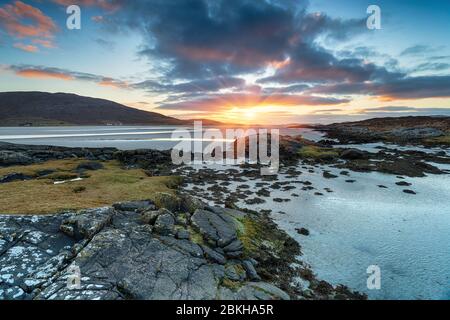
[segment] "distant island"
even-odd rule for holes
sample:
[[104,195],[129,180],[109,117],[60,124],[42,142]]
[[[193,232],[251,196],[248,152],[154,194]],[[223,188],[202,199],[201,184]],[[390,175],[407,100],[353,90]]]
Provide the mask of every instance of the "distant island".
[[[181,120],[176,118],[163,115],[159,113],[146,111],[128,107],[112,101],[82,96],[66,93],[28,92],[2,92],[0,95],[0,126],[44,126],[99,125],[184,125],[191,124],[194,120]],[[203,123],[209,125],[219,125],[220,122],[202,119]]]

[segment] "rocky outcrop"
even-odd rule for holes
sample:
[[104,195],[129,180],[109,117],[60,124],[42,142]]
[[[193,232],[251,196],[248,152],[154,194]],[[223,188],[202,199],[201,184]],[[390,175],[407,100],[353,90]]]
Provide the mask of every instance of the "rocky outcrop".
[[112,148],[73,148],[53,146],[22,145],[0,142],[0,166],[24,165],[38,163],[53,160],[73,158],[84,158],[90,160],[113,160],[118,149]]
[[[148,202],[123,203],[110,207],[38,217],[0,216],[0,299],[203,299],[290,299],[289,295],[272,284],[262,281],[255,268],[257,262],[243,256],[242,245],[237,236],[235,217],[245,217],[246,213],[229,209],[206,207],[196,210],[190,220],[184,211],[172,212],[166,209],[156,210],[155,205]],[[73,287],[72,282],[74,275],[79,277],[80,283]]]

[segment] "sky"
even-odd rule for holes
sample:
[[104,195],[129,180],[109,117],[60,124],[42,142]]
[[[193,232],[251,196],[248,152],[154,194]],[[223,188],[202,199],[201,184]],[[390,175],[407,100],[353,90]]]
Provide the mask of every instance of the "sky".
[[[325,122],[385,116],[418,115],[450,115],[450,0],[369,0],[142,0],[28,0],[18,1],[0,0],[0,91],[31,91],[66,92],[112,100],[128,106],[182,118],[207,118],[226,122],[272,124],[307,122]],[[81,29],[69,29],[67,7],[74,4],[80,7]],[[380,29],[368,28],[367,22],[374,12],[367,12],[369,5],[377,5],[380,10]]]

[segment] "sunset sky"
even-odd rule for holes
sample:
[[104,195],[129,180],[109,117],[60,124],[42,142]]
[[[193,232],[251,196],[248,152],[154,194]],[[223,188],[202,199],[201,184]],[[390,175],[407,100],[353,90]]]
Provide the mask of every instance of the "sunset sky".
[[[112,100],[130,106],[183,118],[208,118],[222,121],[277,124],[307,121],[320,122],[353,118],[415,114],[450,115],[450,1],[431,0],[369,0],[218,0],[214,1],[192,0],[52,0],[8,1],[0,0],[0,91],[33,91],[66,92]],[[66,26],[66,7],[75,3],[81,7],[81,30],[69,30]],[[366,27],[367,7],[375,3],[381,8],[382,30],[370,30]]]

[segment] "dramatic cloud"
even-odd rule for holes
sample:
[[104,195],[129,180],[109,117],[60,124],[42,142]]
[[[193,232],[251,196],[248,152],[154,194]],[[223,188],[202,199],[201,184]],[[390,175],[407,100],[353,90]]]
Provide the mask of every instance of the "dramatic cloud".
[[149,1],[135,1],[126,8],[126,18],[123,24],[142,32],[147,43],[141,54],[152,59],[158,58],[170,62],[172,67],[167,76],[189,79],[222,75],[234,75],[260,71],[269,66],[281,67],[294,57],[298,56],[297,52],[310,45],[319,36],[342,40],[353,34],[364,31],[364,20],[349,20],[333,19],[323,14],[306,13],[305,1],[271,1],[221,0],[213,2],[193,0],[187,0],[183,2],[152,0]]
[[179,83],[175,84],[163,84],[158,81],[149,80],[139,83],[133,85],[134,88],[145,89],[152,93],[154,92],[165,93],[199,93],[214,92],[218,91],[222,89],[239,88],[243,88],[245,85],[245,80],[239,78],[231,77],[218,77],[211,79],[205,79]]
[[396,78],[383,82],[359,83],[347,83],[321,86],[317,86],[310,90],[309,93],[322,94],[343,94],[368,95],[377,96],[383,100],[408,99],[419,99],[437,97],[450,97],[450,76],[425,76],[421,77],[404,77]]
[[206,111],[216,112],[219,111],[226,111],[235,108],[247,108],[257,106],[285,106],[290,107],[305,106],[328,105],[336,105],[349,102],[349,100],[315,96],[299,95],[289,95],[281,94],[261,95],[241,94],[225,94],[211,95],[199,99],[174,103],[164,104],[158,107],[159,109],[172,110]]
[[[50,17],[45,15],[41,10],[30,5],[26,4],[21,1],[16,1],[11,4],[7,4],[0,8],[0,24],[7,32],[11,36],[22,40],[32,38],[34,38],[35,44],[40,44],[48,48],[53,47],[51,40],[58,28]],[[16,47],[26,51],[33,52],[39,51],[34,45],[17,44]],[[40,41],[40,43],[35,41]]]
[[[450,97],[450,60],[447,54],[437,55],[440,48],[419,44],[405,49],[399,56],[393,57],[370,45],[361,45],[356,36],[368,34],[365,12],[361,12],[361,19],[343,19],[311,11],[307,0],[155,0],[79,0],[77,4],[92,12],[90,26],[112,34],[118,38],[130,35],[140,36],[142,43],[135,49],[140,58],[149,64],[147,76],[141,71],[128,82],[103,76],[55,68],[30,66],[12,66],[11,70],[22,76],[87,81],[101,85],[142,91],[156,99],[160,109],[199,112],[212,112],[266,105],[299,107],[322,106],[344,105],[356,97],[369,96],[384,100],[436,98]],[[54,47],[52,37],[56,29],[52,21],[37,9],[26,15],[23,2],[17,1],[0,9],[1,24],[9,34],[17,38],[13,42],[17,48],[30,52]],[[90,41],[96,49],[100,46],[109,51],[123,48],[96,34]],[[53,7],[73,4],[68,0],[51,0]],[[33,26],[24,23],[25,19],[32,22]]]
[[111,11],[115,10],[119,8],[119,1],[113,0],[79,0],[75,1],[71,0],[52,0],[53,2],[61,5],[68,6],[75,4],[81,6],[92,6],[99,7],[103,9]]

